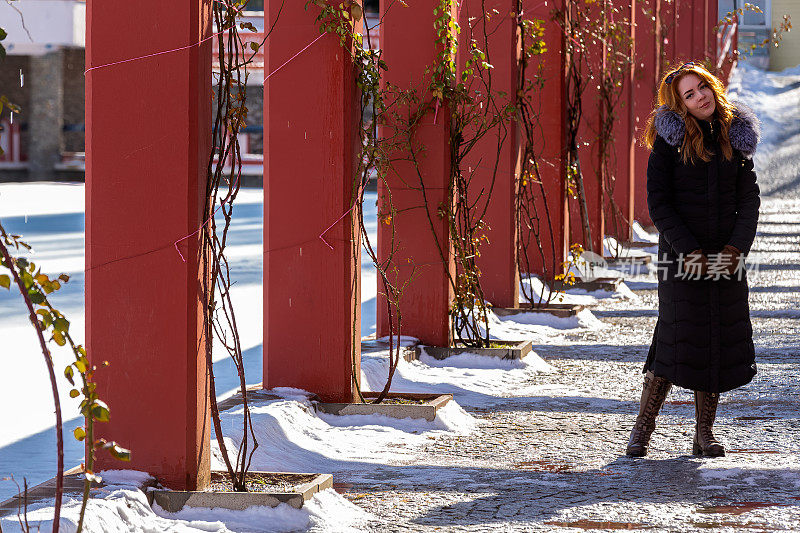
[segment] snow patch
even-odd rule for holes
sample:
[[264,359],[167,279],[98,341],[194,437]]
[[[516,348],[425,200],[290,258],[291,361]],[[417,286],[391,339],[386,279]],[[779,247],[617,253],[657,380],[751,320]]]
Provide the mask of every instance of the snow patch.
[[[258,446],[254,452],[251,469],[255,470],[285,472],[338,472],[344,470],[362,471],[366,464],[393,463],[403,458],[410,459],[413,453],[412,448],[427,441],[428,437],[449,433],[468,433],[475,428],[475,420],[454,401],[439,410],[434,421],[422,419],[396,419],[381,415],[356,415],[342,416],[317,414],[309,400],[256,400],[250,406],[252,426]],[[230,455],[235,456],[237,448],[242,442],[242,424],[243,408],[225,410],[220,416]],[[212,468],[223,469],[224,465],[216,441],[212,441]]]
[[72,213],[84,213],[85,206],[84,183],[73,184],[38,182],[36,183],[8,183],[0,184],[0,219],[14,217],[26,217]]
[[[541,326],[560,330],[577,328],[596,329],[602,329],[607,325],[596,318],[592,312],[588,309],[584,309],[579,311],[576,315],[568,317],[559,317],[549,313],[531,312],[523,312],[496,318],[502,323],[510,323],[523,324],[533,326]],[[494,331],[490,328],[490,332],[494,335]]]
[[[106,494],[101,498],[94,497],[88,502],[83,530],[87,533],[127,533],[133,531],[153,533],[168,531],[172,533],[207,532],[221,533],[236,532],[285,532],[303,530],[313,527],[320,530],[346,532],[363,530],[360,526],[371,516],[330,489],[321,492],[305,503],[303,509],[296,509],[284,503],[276,507],[253,507],[239,511],[223,509],[191,508],[187,507],[176,513],[167,513],[156,504],[151,509],[143,492],[135,489],[119,489]],[[48,531],[52,529],[53,501],[35,503],[28,512],[28,521],[32,530]],[[76,531],[81,501],[68,498],[62,508],[60,530],[67,533]],[[3,532],[22,532],[17,516],[0,519]]]
[[644,229],[640,222],[634,220],[632,224],[633,235],[635,239],[641,242],[651,242],[657,244],[659,241],[659,233],[651,233]]
[[612,236],[605,236],[604,241],[604,257],[618,257],[622,258],[639,257],[644,257],[649,256],[654,257],[658,252],[658,248],[657,243],[652,246],[643,249],[635,248],[629,248]]
[[[476,355],[454,356],[454,366],[447,366],[452,357],[438,361],[426,356],[422,360],[408,361],[400,359],[393,377],[391,391],[398,392],[443,393],[451,393],[460,405],[471,406],[484,406],[487,402],[492,403],[495,399],[520,394],[538,374],[555,370],[535,352],[531,352],[519,363],[503,363],[499,361],[476,363]],[[386,382],[388,373],[388,356],[379,352],[362,356],[362,389],[367,390],[382,390]],[[484,364],[479,368],[470,365]]]

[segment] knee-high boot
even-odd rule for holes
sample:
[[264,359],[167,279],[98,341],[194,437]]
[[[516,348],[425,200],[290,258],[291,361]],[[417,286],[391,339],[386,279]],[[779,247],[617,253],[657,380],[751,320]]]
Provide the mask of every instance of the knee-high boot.
[[671,383],[664,378],[658,377],[648,371],[645,375],[639,413],[631,433],[626,452],[628,456],[639,457],[646,456],[650,438],[655,428],[655,420],[662,406],[671,387]]
[[712,393],[700,391],[695,391],[694,395],[695,399],[696,421],[696,425],[693,446],[693,454],[713,457],[724,456],[725,452],[724,448],[716,439],[713,434],[712,429],[716,414],[720,395],[717,393]]

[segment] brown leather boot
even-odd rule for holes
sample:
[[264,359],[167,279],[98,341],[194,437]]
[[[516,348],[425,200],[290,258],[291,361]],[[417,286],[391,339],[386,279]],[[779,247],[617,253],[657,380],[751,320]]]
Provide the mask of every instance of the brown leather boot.
[[720,395],[717,393],[712,393],[700,391],[695,391],[696,427],[693,445],[693,454],[709,457],[717,457],[725,455],[724,447],[718,442],[713,434],[712,430]]
[[646,455],[650,438],[655,428],[655,420],[664,402],[672,384],[664,378],[654,376],[653,372],[646,372],[640,406],[640,410],[630,436],[629,442],[626,451],[626,455],[634,457],[641,457]]

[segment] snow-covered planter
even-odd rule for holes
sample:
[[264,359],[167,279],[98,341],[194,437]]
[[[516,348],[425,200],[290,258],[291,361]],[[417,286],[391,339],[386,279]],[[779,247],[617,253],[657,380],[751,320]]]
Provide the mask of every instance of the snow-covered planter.
[[603,258],[609,266],[636,265],[644,265],[652,263],[652,257],[649,255],[630,255],[628,256],[622,256],[618,257],[608,256]]
[[[388,351],[390,343],[388,336],[377,339],[374,333],[361,339],[361,350],[362,354],[369,353],[375,353]],[[400,355],[405,361],[409,362],[416,359],[416,348],[419,344],[419,340],[413,337],[405,336],[401,336],[398,343],[398,339],[396,336],[393,340],[399,347],[399,351]]]
[[[439,394],[390,392],[386,398],[380,403],[334,403],[314,402],[315,411],[324,413],[343,416],[350,415],[381,415],[399,419],[411,418],[434,421],[438,411],[454,398],[451,394]],[[380,394],[376,392],[365,392],[361,394],[365,400],[376,399]]]
[[245,479],[249,492],[234,492],[228,478],[227,472],[212,471],[210,491],[174,491],[163,489],[151,489],[147,491],[148,500],[154,509],[158,508],[169,513],[177,513],[185,507],[202,508],[215,508],[233,510],[244,510],[251,507],[276,507],[284,502],[298,510],[318,492],[333,487],[333,478],[331,474],[285,473],[262,472],[252,471],[248,472]]
[[557,303],[552,302],[532,307],[527,303],[521,303],[522,306],[517,308],[493,308],[494,313],[499,317],[504,317],[530,313],[545,313],[562,318],[568,318],[576,316],[580,311],[585,310],[587,306],[582,304],[562,303]]
[[554,290],[561,291],[575,289],[585,290],[587,292],[591,292],[601,290],[611,292],[615,292],[619,290],[619,287],[623,280],[623,277],[601,277],[593,280],[585,281],[575,281],[572,285],[559,280],[553,281],[553,286]]
[[[509,360],[514,359],[521,359],[527,355],[532,351],[532,343],[529,341],[516,341],[490,340],[491,346],[483,348],[468,347],[456,342],[454,347],[444,347],[420,345],[416,349],[417,358],[424,354],[439,360],[443,360],[449,357],[466,353]],[[496,312],[496,308],[492,309]]]

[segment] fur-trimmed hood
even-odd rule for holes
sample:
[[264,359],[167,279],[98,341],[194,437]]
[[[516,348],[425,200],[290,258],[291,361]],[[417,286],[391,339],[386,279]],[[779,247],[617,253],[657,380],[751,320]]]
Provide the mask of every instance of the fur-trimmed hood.
[[[752,109],[740,102],[734,102],[734,116],[729,131],[731,146],[742,153],[746,158],[751,158],[754,154],[761,135],[761,124]],[[672,146],[681,146],[685,135],[685,123],[683,118],[677,113],[663,105],[657,110],[654,122],[656,132]]]

